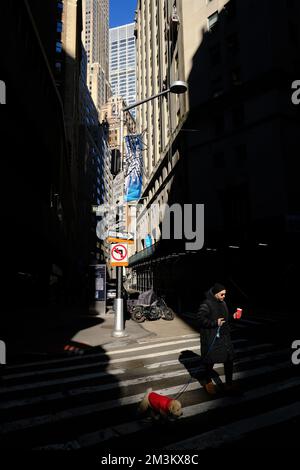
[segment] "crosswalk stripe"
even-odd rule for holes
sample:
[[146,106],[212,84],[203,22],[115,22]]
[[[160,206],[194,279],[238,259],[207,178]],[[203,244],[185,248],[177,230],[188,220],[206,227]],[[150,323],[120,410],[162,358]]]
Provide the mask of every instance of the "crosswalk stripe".
[[[88,364],[74,366],[70,366],[52,369],[45,369],[34,371],[3,375],[3,379],[7,381],[18,378],[22,378],[37,377],[41,375],[60,373],[63,372],[76,371],[103,366],[106,367],[112,364],[122,363],[155,357],[174,354],[182,351],[181,347],[180,349],[170,350],[160,352],[146,355],[142,355],[138,356],[113,359],[108,362],[86,363]],[[198,345],[184,350],[194,351],[200,349],[199,342]],[[270,344],[264,344],[260,347],[271,346]],[[248,347],[243,350],[247,351]],[[238,352],[242,350],[235,350]]]
[[[112,408],[126,404],[129,404],[123,399],[119,399],[108,402],[104,402],[93,405],[87,405],[82,407],[78,407],[55,413],[46,415],[23,419],[11,422],[3,423],[0,426],[0,431],[3,434],[44,424],[59,422],[60,420],[82,416],[86,414],[98,411],[107,410],[110,404]],[[110,390],[119,387],[151,382],[160,378],[162,374],[140,378],[120,383],[110,383],[95,387],[87,387],[83,389],[78,389],[69,391],[69,396],[74,396],[91,391],[94,392],[102,390]],[[290,362],[284,362],[271,366],[267,366],[255,369],[234,373],[234,379],[236,380],[265,374],[280,370],[288,366]],[[182,389],[185,384],[157,390],[157,393],[161,393],[167,395],[171,395],[178,394]],[[202,387],[197,380],[196,382],[189,384],[188,390],[195,390]],[[170,376],[175,377],[185,375],[189,375],[189,371],[177,371]],[[138,402],[145,393],[138,394],[134,400]],[[225,376],[220,376],[221,381],[225,379]],[[67,396],[62,394],[64,398]]]
[[251,432],[277,424],[279,424],[300,415],[300,401],[274,410],[237,421],[208,432],[195,436],[192,438],[177,442],[163,448],[173,450],[175,445],[176,450],[193,449],[201,450],[213,447],[217,447],[228,442],[232,442],[240,439]]
[[[119,362],[123,363],[133,361],[171,354],[175,353],[182,352],[181,347],[180,349],[168,350],[157,353],[150,354],[146,355],[129,357],[112,359],[108,361],[98,362],[97,365],[107,367],[108,365],[115,364]],[[51,374],[54,370],[57,372],[64,370],[61,368],[56,369],[43,369],[40,371],[34,371],[26,373],[8,374],[2,376],[7,380],[11,378],[36,376],[40,375],[44,375],[46,372]],[[190,347],[184,350],[195,351],[200,349],[200,344],[198,341],[198,345],[194,347]],[[233,340],[233,343],[240,343],[248,341],[243,339],[244,340]],[[38,365],[45,365],[50,364],[50,362],[44,363],[39,362]],[[86,365],[82,366],[87,368],[91,367],[91,362]],[[71,365],[69,370],[72,370],[73,368]],[[75,365],[74,370],[77,368]],[[80,369],[81,366],[77,367]],[[9,369],[6,370],[9,372]],[[68,368],[65,369],[66,371]],[[0,393],[1,395],[1,388]]]
[[[187,339],[181,339],[177,341],[168,341],[166,342],[146,345],[133,348],[123,349],[122,350],[118,349],[117,350],[100,352],[94,353],[90,353],[85,357],[92,358],[96,358],[104,356],[109,356],[113,355],[139,351],[141,350],[150,349],[184,343],[191,342],[199,341],[199,334],[198,337],[195,337]],[[79,357],[77,356],[70,356],[72,357],[67,357],[49,360],[50,361],[39,361],[28,363],[14,365],[10,365],[6,366],[7,370],[21,369],[36,366],[43,366],[51,364],[59,364],[63,362],[69,362],[78,361]]]
[[[33,389],[42,388],[46,386],[52,386],[62,384],[66,384],[76,382],[85,381],[89,379],[93,379],[103,377],[109,378],[110,375],[116,375],[125,373],[125,369],[108,369],[104,372],[97,372],[89,374],[72,376],[72,377],[56,379],[52,380],[44,380],[40,382],[36,382],[27,384],[21,384],[13,386],[2,387],[0,390],[0,395],[8,392],[8,391],[12,392],[20,390],[28,390]],[[173,354],[176,353],[182,352],[182,349],[169,350],[158,353],[153,353],[145,355],[142,355],[131,358],[120,358],[110,361],[110,365],[116,363],[126,363],[132,361],[134,361]],[[199,345],[194,347],[189,347],[189,349],[183,349],[186,351],[192,351],[199,350]],[[99,367],[103,366],[107,367],[108,364],[99,362],[98,365]],[[8,380],[10,376],[4,376],[4,380],[7,377]],[[25,375],[18,377],[26,377]]]
[[[155,363],[143,366],[146,368],[149,369],[154,369],[156,368],[170,366],[178,364],[179,360],[177,359],[178,360],[173,360]],[[268,343],[264,343],[266,344],[254,345],[249,347],[243,348],[235,349],[235,353],[246,352],[250,352],[256,350],[254,349],[259,349],[272,346],[272,344]],[[199,357],[182,359],[179,361],[186,362],[192,362],[199,361],[200,359],[200,355]],[[267,354],[271,354],[274,352],[269,352],[271,353],[267,353]]]
[[[268,385],[248,392],[241,398],[225,397],[186,407],[183,410],[184,413],[181,419],[185,419],[220,407],[224,408],[237,402],[241,403],[245,403],[249,401],[267,396],[271,394],[289,389],[300,384],[300,379],[299,378],[279,383],[273,383]],[[137,421],[126,422],[109,428],[101,429],[93,433],[83,434],[73,441],[72,440],[63,445],[71,448],[80,448],[88,446],[95,445],[107,440],[130,434],[147,429],[153,425],[151,421],[135,420]],[[57,447],[59,444],[53,444],[52,447]]]
[[[40,403],[52,400],[56,400],[65,398],[65,394],[59,392],[55,393],[49,394],[46,395],[28,398],[22,399],[13,400],[6,402],[0,403],[0,409],[6,409],[19,406],[31,405],[33,404]],[[269,356],[274,354],[279,356],[289,350],[281,350],[275,352],[271,351],[271,352],[254,356],[252,356],[250,360],[248,357],[235,361],[236,364],[240,364],[245,363],[258,359],[263,359]],[[199,362],[200,357],[192,358],[187,360],[181,362]],[[223,366],[223,364],[215,364],[215,370]],[[144,367],[148,369],[154,368],[150,365]],[[180,365],[180,362],[177,361],[175,365]],[[168,363],[172,361],[166,361],[166,364],[171,365]],[[163,362],[158,364],[164,364]],[[122,385],[122,381],[120,384]]]
[[[69,363],[75,362],[82,361],[82,356],[80,358],[77,356],[71,356],[57,359],[53,359],[48,361],[41,361],[21,364],[15,365],[7,365],[5,369],[9,372],[18,369],[24,369],[36,366],[44,367],[48,365],[54,364]],[[148,346],[142,346],[138,348],[133,348],[129,349],[112,351],[101,353],[90,353],[86,356],[83,356],[85,359],[89,358],[93,359],[104,356],[110,358],[111,354],[122,354],[126,352],[134,352],[138,350],[143,350],[151,348],[158,348],[167,346],[171,343],[167,342],[163,343],[152,344]],[[185,343],[185,345],[187,341],[197,341],[199,346],[199,335],[197,340],[195,337],[188,340],[180,340],[180,343]],[[245,339],[237,339],[232,341],[234,343],[244,343],[248,341]],[[102,363],[108,364],[108,360],[107,360]],[[109,360],[110,364],[113,360]]]
[[45,380],[41,382],[36,383],[22,384],[14,386],[1,387],[0,394],[4,394],[8,392],[14,392],[22,390],[29,390],[41,388],[48,386],[63,384],[70,384],[76,382],[105,377],[109,378],[111,374],[112,375],[119,375],[125,373],[125,369],[112,369],[109,373],[105,371],[106,372],[96,372],[96,373],[70,377],[66,378],[61,378],[57,380]]
[[[125,386],[126,387],[133,385],[137,385],[141,383],[146,382],[157,380],[162,380],[178,376],[179,375],[184,375],[188,373],[186,370],[179,371],[165,372],[158,374],[144,377],[140,377],[133,379],[125,380],[121,382],[115,383],[110,383],[97,386],[90,386],[84,387],[75,390],[81,390],[85,392],[93,390],[95,391],[108,390],[112,388]],[[45,381],[37,383],[24,384],[15,386],[5,387],[1,387],[0,393],[4,393],[22,390],[34,390],[48,386],[56,385],[62,383],[69,383],[81,381],[86,381],[85,376],[73,377],[69,379],[53,380]],[[105,372],[101,375],[109,377],[110,373]],[[98,377],[100,375],[94,374],[90,374],[94,377]],[[67,393],[73,394],[72,390]],[[195,372],[197,369],[195,367]]]
[[[125,357],[121,358],[113,359],[108,362],[106,361],[102,362],[98,362],[95,366],[102,366],[107,367],[108,365],[133,361],[172,354],[177,353],[182,351],[182,348],[176,349],[142,355],[131,357]],[[20,377],[27,377],[34,376],[43,375],[47,373],[59,372],[63,370],[67,371],[68,370],[75,370],[78,368],[75,366],[68,368],[69,367],[64,368],[54,369],[46,369],[41,371],[25,373],[18,374],[4,375],[4,379],[8,379]],[[189,351],[199,350],[199,343],[197,346],[188,348]],[[83,366],[87,368],[91,367],[91,364]],[[77,369],[83,368],[82,366]]]
[[[137,343],[142,344],[148,344],[153,343],[159,341],[157,337],[153,338],[145,338],[137,339]],[[192,334],[184,335],[180,335],[180,338],[184,338],[188,339],[193,338],[199,338],[199,333],[194,333]],[[178,336],[173,336],[175,337],[168,337],[168,340],[174,340],[178,339]]]

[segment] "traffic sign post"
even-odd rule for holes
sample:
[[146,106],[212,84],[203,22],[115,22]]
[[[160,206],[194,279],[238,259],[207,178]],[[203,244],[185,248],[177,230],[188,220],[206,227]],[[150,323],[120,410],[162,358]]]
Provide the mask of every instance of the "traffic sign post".
[[111,266],[119,266],[123,267],[124,266],[128,266],[128,251],[127,244],[121,243],[112,243],[110,252],[111,254]]
[[122,293],[123,275],[123,266],[128,266],[128,251],[127,244],[118,242],[120,243],[112,243],[110,248],[111,262],[111,266],[116,266],[117,276],[117,296],[114,303],[115,310],[114,329],[112,336],[117,337],[122,337],[127,336],[124,326],[124,313]]

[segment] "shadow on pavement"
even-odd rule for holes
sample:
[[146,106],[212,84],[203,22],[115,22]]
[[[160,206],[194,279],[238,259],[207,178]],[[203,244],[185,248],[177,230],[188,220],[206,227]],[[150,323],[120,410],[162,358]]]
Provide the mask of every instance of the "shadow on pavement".
[[[184,366],[192,378],[196,379],[202,386],[205,382],[205,369],[204,365],[201,360],[201,356],[189,350],[185,350],[181,352],[181,353],[178,359],[180,363]],[[218,373],[214,369],[212,373],[212,378],[216,385],[221,386],[222,382]]]
[[7,364],[19,362],[26,362],[33,359],[35,356],[40,359],[61,354],[70,355],[86,353],[89,350],[97,348],[72,340],[75,335],[82,330],[98,325],[102,324],[104,320],[100,318],[73,316],[68,316],[54,319],[52,322],[49,313],[41,312],[41,319],[33,322],[18,322],[6,330],[3,337],[6,345],[7,357]]

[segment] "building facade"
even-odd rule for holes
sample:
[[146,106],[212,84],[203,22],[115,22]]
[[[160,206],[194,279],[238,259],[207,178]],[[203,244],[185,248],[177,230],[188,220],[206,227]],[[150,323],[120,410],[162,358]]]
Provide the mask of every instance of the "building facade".
[[[134,31],[134,23],[110,29],[109,33],[110,41],[110,60],[109,64],[110,74],[110,82],[112,90],[112,94],[118,96],[122,96],[127,106],[128,106],[136,102],[136,51]],[[135,118],[135,108],[131,112]]]
[[[100,117],[103,115],[102,110],[110,95],[109,74],[109,0],[83,0],[83,27],[82,38],[84,54],[86,58],[86,68],[83,80],[84,84],[82,90],[85,97],[83,101],[83,114],[85,121],[84,127],[88,137],[88,142],[84,139],[88,156],[85,167],[86,174],[91,184],[86,184],[90,191],[88,199],[90,207],[101,205],[105,203],[111,204],[112,198],[112,176],[110,172],[111,160],[111,154],[108,140],[109,136],[109,128],[107,120]],[[104,241],[99,239],[96,234],[96,228],[98,221],[96,215],[90,213],[90,217],[93,221],[90,231],[91,262],[107,262],[109,254],[108,247]],[[84,116],[87,110],[89,115]]]
[[[160,230],[164,217],[163,213],[153,236],[153,245],[147,248],[141,238],[138,251],[129,264],[136,271],[138,288],[145,289],[152,285],[167,292],[171,301],[178,310],[195,307],[198,300],[196,292],[204,292],[217,277],[226,281],[236,297],[246,302],[264,302],[264,290],[276,285],[279,291],[282,284],[287,289],[293,282],[299,252],[296,241],[299,237],[299,196],[295,178],[295,137],[299,122],[299,110],[291,103],[291,83],[299,72],[299,5],[295,2],[278,1],[270,7],[269,1],[257,2],[256,9],[253,2],[207,0],[157,1],[139,0],[137,8],[136,26],[137,42],[137,98],[141,99],[156,94],[177,79],[187,80],[189,88],[187,96],[168,95],[138,107],[137,118],[139,129],[148,129],[145,136],[147,151],[145,158],[146,173],[143,196],[145,209],[140,213],[140,224],[149,225],[147,211],[152,203],[185,204],[204,204],[205,216],[205,243],[200,250],[185,250],[185,240],[162,240]],[[256,280],[248,274],[252,267],[256,271],[257,265],[259,269]]]
[[109,0],[83,0],[83,27],[82,40],[87,56],[87,85],[98,112],[100,112],[102,105],[105,104],[110,95],[109,74]]
[[[65,2],[46,1],[42,3],[32,0],[8,3],[1,8],[1,16],[3,23],[1,30],[1,45],[8,41],[10,46],[1,59],[9,104],[5,109],[6,115],[2,130],[4,131],[2,144],[8,153],[3,154],[3,173],[5,177],[5,200],[10,201],[3,210],[5,233],[3,245],[7,254],[2,260],[5,277],[3,303],[7,312],[14,309],[13,322],[25,320],[29,324],[35,317],[40,320],[52,302],[61,305],[80,304],[83,286],[80,265],[81,261],[78,240],[78,158],[77,135],[78,85],[76,81],[80,68],[77,55],[72,59],[66,52],[60,51],[60,67],[56,67],[58,43],[63,44],[67,28],[71,27],[74,55],[78,52],[77,46],[81,33],[81,2],[68,2],[73,14],[72,27],[69,12],[63,11]],[[71,72],[74,79],[67,92],[64,84],[66,77]],[[20,206],[20,200],[22,204],[17,215],[11,210],[11,206]],[[21,108],[23,116],[17,118]]]

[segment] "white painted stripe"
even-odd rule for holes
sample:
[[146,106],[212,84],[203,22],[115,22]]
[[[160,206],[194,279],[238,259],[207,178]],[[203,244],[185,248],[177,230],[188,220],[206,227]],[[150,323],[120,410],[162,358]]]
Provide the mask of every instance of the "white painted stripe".
[[[48,394],[35,397],[29,397],[29,398],[13,400],[8,402],[4,402],[0,403],[0,409],[5,409],[12,408],[18,406],[23,406],[46,402],[48,401],[55,400],[63,399],[67,396],[59,392],[56,393]],[[242,359],[237,362],[240,363],[245,363],[253,361],[253,357],[249,358],[248,357]],[[182,386],[181,384],[179,387],[171,388],[169,393],[177,393]],[[218,370],[219,368],[223,367],[223,364],[215,364],[214,369]],[[281,350],[275,353],[278,355],[282,354],[285,350]],[[116,406],[119,401],[113,401],[113,407]],[[117,386],[122,386],[124,382],[119,382]],[[98,386],[96,391],[101,391]],[[177,361],[177,365],[181,364]],[[271,352],[267,354],[274,354]]]
[[[116,354],[121,354],[131,352],[135,352],[140,350],[144,351],[145,349],[149,349],[183,343],[199,341],[199,336],[198,334],[198,338],[182,339],[177,341],[173,341],[161,343],[147,345],[134,348],[130,348],[121,350],[120,349],[113,351],[106,351],[102,353],[91,353],[85,356],[87,358],[95,358],[104,356],[109,357]],[[10,366],[5,367],[7,370],[11,370],[31,367],[34,366],[45,366],[49,364],[58,364],[64,362],[70,362],[75,361],[81,358],[82,360],[82,356],[73,356],[69,357],[61,358],[47,361],[41,361],[29,363]],[[245,340],[238,340],[241,341],[247,341]]]
[[202,403],[200,403],[184,408],[184,417],[186,418],[194,416],[198,414],[203,413],[216,408],[220,407],[233,405],[238,403],[242,403],[257,399],[269,395],[273,395],[274,393],[278,393],[300,385],[300,378],[293,378],[287,381],[277,383],[277,382],[266,385],[260,388],[254,389],[244,393],[242,397],[224,397],[216,399]]
[[[194,362],[200,361],[200,356],[196,357],[177,360],[172,360],[143,366],[148,369],[153,369],[163,367],[172,366],[177,364],[181,362],[185,363]],[[270,356],[277,356],[286,353],[290,353],[290,348],[285,350],[275,351],[270,351],[266,353],[256,354],[258,355],[251,356],[251,360],[257,360],[266,358]],[[235,350],[236,353],[243,352],[250,352],[256,349],[261,349],[261,345],[257,345],[248,348],[240,349]],[[245,362],[249,362],[249,358],[248,357],[241,359],[237,359],[233,362],[236,364],[240,364]],[[268,346],[270,345],[265,345]]]
[[[52,380],[46,380],[23,385],[24,384],[20,384],[13,386],[1,387],[0,391],[0,395],[9,391],[27,390],[31,389],[40,388],[48,386],[58,385],[62,383],[68,383],[84,381],[87,379],[101,377],[101,376],[118,375],[118,369],[113,369],[107,368],[106,371],[91,374],[81,375],[69,378],[64,379],[64,378]],[[169,355],[182,352],[184,350],[180,349],[169,350],[158,353],[153,353],[134,357],[114,359],[110,360],[109,365],[116,363],[123,363],[156,357]],[[199,351],[199,345],[194,347],[185,348],[184,351]],[[107,367],[109,363],[105,362],[98,362],[99,369],[102,366]],[[26,374],[20,374],[19,378],[26,378]],[[125,373],[126,369],[120,369],[122,374]],[[12,376],[4,376],[4,379],[8,379]],[[244,350],[242,349],[235,351],[237,352],[241,352]],[[260,345],[261,347],[268,345]],[[61,371],[57,368],[57,372]],[[44,375],[44,371],[40,374]],[[180,362],[177,359],[176,363]]]
[[[157,342],[159,341],[157,337],[153,338],[148,338],[150,339],[145,338],[137,339],[137,343],[142,344],[152,343]],[[199,338],[199,333],[193,333],[195,334],[181,335],[180,334],[180,338],[187,338],[185,339],[194,338]],[[179,338],[179,336],[176,336],[172,337],[168,337],[168,340],[175,340]]]
[[[125,373],[126,369],[107,369],[108,363],[106,362],[98,362],[99,369],[102,366],[107,368],[105,372],[99,372],[91,374],[79,375],[68,378],[63,378],[52,380],[45,380],[40,382],[36,382],[28,384],[20,384],[13,386],[1,387],[0,391],[0,395],[9,391],[11,392],[25,389],[27,390],[41,388],[48,386],[58,385],[64,383],[68,383],[84,381],[88,379],[101,377],[102,376],[116,375]],[[179,349],[169,350],[157,353],[153,353],[134,357],[129,357],[114,359],[110,360],[109,365],[116,363],[123,363],[156,357],[170,355],[175,353],[179,353],[183,351],[192,351],[199,350],[199,345],[194,347],[189,347],[189,349]],[[18,378],[26,378],[26,374],[20,374]],[[5,376],[3,377],[9,379],[10,376]],[[44,376],[44,373],[40,374]],[[56,370],[59,371],[60,369]]]
[[300,415],[300,401],[299,401],[292,404],[261,414],[253,416],[250,418],[240,420],[218,428],[212,431],[197,435],[192,438],[177,442],[165,447],[165,449],[174,449],[178,450],[191,449],[203,450],[209,448],[216,448],[223,444],[241,439],[248,433],[286,422],[293,418]]
[[[68,391],[68,395],[73,395],[77,394],[78,390],[86,391],[87,392],[92,390],[97,391],[104,390],[108,390],[112,388],[120,387],[128,387],[132,385],[137,385],[141,383],[157,380],[162,380],[178,376],[179,375],[185,375],[189,373],[185,369],[180,371],[172,371],[144,377],[142,376],[138,378],[125,380],[121,382],[113,383],[109,383],[98,386],[89,386],[78,389]],[[1,387],[0,393],[10,393],[14,391],[25,390],[35,390],[42,387],[56,385],[62,383],[84,381],[87,376],[79,376],[77,377],[73,377],[69,379],[53,380],[45,381],[37,383],[29,384],[24,384],[15,386],[5,387]],[[103,373],[95,374],[91,374],[92,378],[103,376],[109,376],[113,370],[108,374],[107,372]],[[194,371],[198,370],[196,367]]]
[[[50,364],[56,364],[68,362],[78,361],[78,356],[76,357],[71,357],[67,358],[48,361],[40,361],[36,363],[30,363],[24,364],[17,366],[7,366],[6,371],[17,369],[21,369],[34,366],[40,366],[44,367]],[[127,360],[137,360],[143,358],[151,357],[155,357],[159,355],[167,355],[167,351],[163,351],[165,352],[150,354],[151,355],[128,357]],[[111,359],[100,362],[98,364],[107,366],[109,364],[120,362],[126,362],[126,359],[124,357],[119,359]],[[90,357],[93,358],[98,357],[103,355],[107,356],[107,354],[100,353],[98,354],[91,354],[86,357],[87,361]],[[245,339],[238,339],[231,342],[234,344],[245,343],[248,341]],[[198,346],[194,348],[189,348],[189,350],[194,350],[200,348],[200,342],[199,337],[197,341]],[[181,352],[183,349],[177,349],[172,352]],[[11,374],[8,374],[6,377],[8,378]],[[139,349],[143,350],[146,348],[141,348]],[[42,369],[43,373],[46,369]],[[183,342],[186,343],[186,341]],[[1,388],[0,391],[1,394]]]
[[[37,371],[33,371],[26,373],[10,374],[2,377],[6,380],[18,378],[25,378],[29,377],[42,375],[55,373],[63,371],[70,371],[80,369],[95,367],[97,366],[107,367],[112,364],[121,363],[140,360],[141,359],[156,357],[180,352],[184,349],[181,348],[159,352],[143,355],[125,357],[114,359],[108,361],[104,361],[91,364],[91,363],[79,366],[69,366],[62,368],[49,369],[45,369]],[[191,351],[200,349],[200,345],[199,340],[197,346],[188,348]]]
[[[114,375],[118,375],[118,369],[106,369],[106,371],[87,375],[83,375],[72,377],[69,379],[63,379],[49,380],[40,382],[36,382],[24,385],[20,384],[15,386],[1,387],[0,391],[0,395],[9,391],[17,391],[19,390],[40,388],[46,386],[58,385],[61,383],[65,383],[75,381],[84,381],[88,378],[95,378],[103,376],[109,377],[110,374]],[[113,359],[109,362],[109,365],[116,363],[124,363],[132,361],[136,361],[142,359],[168,355],[175,353],[182,352],[182,348],[178,349],[170,350],[158,353],[153,353],[145,355],[134,357],[125,358]],[[98,364],[99,368],[108,366],[108,362],[99,362]],[[191,347],[187,350],[191,351],[195,350],[199,350],[199,346]],[[20,374],[19,378],[26,377],[25,373],[24,375]],[[120,369],[122,374],[126,371],[124,369]],[[8,378],[11,376],[4,376],[4,378]]]
[[[244,403],[292,388],[300,384],[300,378],[296,378],[280,383],[273,383],[258,389],[252,390],[244,394],[242,398],[225,397],[186,407],[183,408],[183,415],[180,420],[188,418],[213,409],[222,408],[238,403]],[[131,434],[148,428],[154,425],[151,421],[146,421],[140,420],[138,421],[126,422],[109,428],[101,429],[95,432],[81,435],[75,440],[62,444],[70,448],[80,448],[98,444],[109,439]],[[54,444],[49,446],[49,448],[55,448],[60,444]],[[241,420],[241,422],[248,421],[247,417],[245,420]],[[183,442],[195,439],[192,438],[181,442]],[[172,448],[173,444],[165,448]],[[210,433],[205,433],[200,436]],[[161,393],[164,391],[158,391]]]
[[[144,395],[144,393],[137,395],[92,405],[87,405],[82,407],[78,407],[55,413],[4,423],[0,427],[0,431],[5,434],[6,433],[29,428],[36,426],[57,422],[61,420],[79,417],[87,414],[115,408],[140,401]],[[248,377],[253,377],[280,370],[286,367],[291,363],[285,362],[272,366],[268,366],[257,369],[235,373],[233,376],[235,380],[242,379]],[[118,388],[121,384],[115,383],[97,387],[91,387],[84,389],[74,390],[73,392],[68,395],[77,396],[82,393],[95,392],[95,388],[108,389]],[[166,395],[174,395],[175,396],[183,390],[185,384],[156,390],[159,393]],[[190,383],[187,390],[189,391],[202,388],[198,381],[193,382],[195,383]],[[137,380],[140,382],[150,382],[144,378],[142,378]],[[177,373],[176,376],[185,375],[182,373]],[[220,380],[224,380],[225,376],[220,376]],[[66,394],[60,394],[65,398],[66,398]]]
[[160,343],[154,344],[150,344],[132,348],[128,348],[123,350],[109,351],[106,353],[110,356],[114,354],[121,354],[131,352],[141,351],[145,351],[147,349],[160,348],[166,346],[171,346],[175,344],[185,344],[188,342],[196,342],[196,340],[199,344],[199,336],[198,334],[198,338],[185,339],[181,339],[176,341],[168,341]]
[[100,372],[100,371],[96,373],[70,377],[65,378],[61,378],[57,380],[47,380],[40,382],[36,383],[22,384],[14,386],[1,387],[0,394],[4,393],[17,391],[22,390],[28,390],[41,388],[46,386],[50,386],[62,384],[66,384],[83,381],[85,380],[98,378],[105,377],[109,378],[111,374],[112,375],[117,375],[125,373],[125,369],[112,369],[109,373],[105,371],[106,372]]

